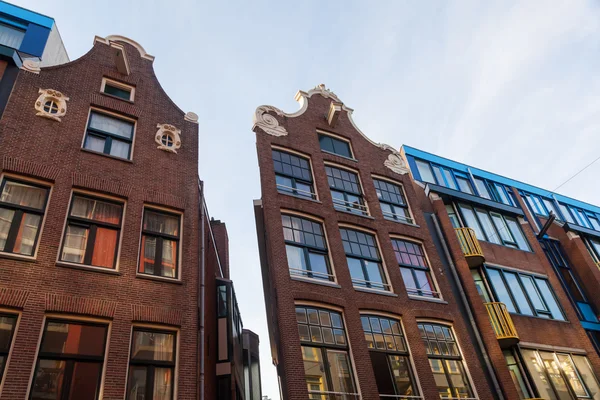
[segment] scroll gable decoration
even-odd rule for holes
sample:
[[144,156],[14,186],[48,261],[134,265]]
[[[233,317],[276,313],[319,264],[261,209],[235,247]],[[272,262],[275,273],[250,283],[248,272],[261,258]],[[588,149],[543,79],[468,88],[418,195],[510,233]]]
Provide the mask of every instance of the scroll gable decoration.
[[298,91],[295,98],[299,103],[301,108],[294,113],[289,114],[284,112],[278,108],[272,106],[266,105],[259,106],[256,110],[253,117],[253,130],[258,127],[271,136],[279,137],[288,135],[287,131],[279,122],[275,116],[269,113],[273,113],[279,116],[292,118],[303,114],[306,110],[308,106],[308,101],[313,95],[318,94],[333,101],[341,105],[341,109],[347,112],[348,118],[354,128],[371,144],[384,150],[392,152],[384,162],[384,166],[388,168],[395,173],[403,175],[409,172],[405,162],[398,151],[390,145],[374,142],[369,138],[357,127],[352,118],[353,109],[344,105],[337,95],[323,84],[321,84],[306,92],[302,91]]

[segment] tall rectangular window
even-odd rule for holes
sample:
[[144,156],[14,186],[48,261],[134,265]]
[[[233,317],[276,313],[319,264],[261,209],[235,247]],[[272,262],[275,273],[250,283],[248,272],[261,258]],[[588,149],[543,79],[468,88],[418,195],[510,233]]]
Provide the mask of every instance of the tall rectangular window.
[[60,260],[62,261],[92,266],[114,269],[117,261],[118,247],[123,210],[123,204],[116,202],[80,194],[74,194],[71,203],[63,240]]
[[349,142],[344,140],[338,139],[328,135],[319,134],[319,140],[320,148],[324,151],[331,153],[348,158],[353,158],[353,155],[350,146]]
[[428,264],[424,251],[421,244],[399,239],[392,239],[392,244],[408,294],[414,296],[418,296],[430,298],[439,298],[440,294],[436,289]]
[[438,390],[441,399],[448,398],[458,399],[463,398],[470,398],[474,397],[472,389],[464,367],[462,357],[455,339],[450,328],[444,325],[429,323],[419,323],[418,325],[425,348]]
[[296,313],[304,366],[306,383],[310,399],[319,399],[330,398],[330,392],[335,392],[339,394],[339,398],[346,398],[353,399],[358,397],[349,356],[349,348],[342,320],[341,314],[323,309],[301,306],[296,306]]
[[17,315],[5,314],[0,314],[0,383],[2,382],[5,368],[10,351],[14,335],[17,319]]
[[290,215],[282,215],[282,223],[288,263],[291,275],[304,276],[311,278],[327,280],[333,280],[329,265],[327,245],[323,229],[321,224],[304,218]]
[[357,174],[346,170],[330,166],[326,166],[326,171],[335,209],[362,215],[368,215],[367,208],[364,201],[361,187]]
[[550,319],[565,320],[564,316],[547,279],[535,276],[504,270],[489,267],[485,269],[489,281],[498,301],[505,303],[509,312]]
[[568,223],[575,223],[575,222],[568,208],[564,205],[560,203],[559,202],[559,207],[563,216]]
[[361,320],[379,393],[382,396],[401,399],[405,396],[418,396],[418,391],[409,358],[408,349],[401,326],[398,320],[372,315],[361,315]]
[[316,199],[316,195],[314,192],[313,180],[309,161],[305,158],[278,150],[272,150],[272,159],[273,159],[277,188],[280,193],[292,194],[301,197]]
[[384,274],[380,256],[375,237],[370,234],[346,228],[341,228],[340,231],[346,256],[348,266],[354,287],[372,288],[382,290],[389,290],[390,286],[387,282]]
[[142,238],[139,273],[144,274],[170,278],[178,278],[178,270],[181,216],[151,208],[145,208],[144,213],[142,231]]
[[127,400],[171,400],[173,396],[175,374],[176,356],[175,352],[176,346],[176,333],[172,331],[162,331],[136,327],[133,331],[128,375]]
[[134,127],[135,124],[131,121],[119,118],[106,114],[91,110],[83,148],[101,153],[124,159],[130,159],[133,139]]
[[36,400],[59,399],[63,400],[98,399],[100,388],[105,354],[108,326],[103,324],[62,320],[47,320],[45,324],[32,384],[30,400]]
[[521,363],[519,361],[518,357],[514,354],[513,350],[502,350],[513,382],[521,400],[525,400],[531,398],[531,391],[529,387],[527,378],[525,373],[523,372]]
[[460,174],[456,172],[455,171],[455,175],[456,181],[458,185],[459,190],[465,193],[472,194],[474,194],[473,189],[471,182],[469,178],[466,174]]
[[47,203],[49,188],[9,178],[4,178],[0,186],[0,252],[32,256],[35,252]]
[[402,187],[384,180],[373,179],[376,191],[384,217],[385,219],[396,220],[404,222],[413,223],[404,194]]
[[552,200],[547,200],[549,199],[542,198],[543,203],[545,206],[548,212],[552,212],[559,221],[561,219],[559,214],[556,209],[555,204]]

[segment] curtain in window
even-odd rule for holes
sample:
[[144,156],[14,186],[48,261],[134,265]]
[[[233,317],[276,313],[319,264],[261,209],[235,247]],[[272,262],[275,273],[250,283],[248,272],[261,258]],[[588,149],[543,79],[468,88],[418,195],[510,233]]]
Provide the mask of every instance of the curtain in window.
[[170,216],[164,214],[160,214],[149,211],[146,211],[145,214],[144,225],[144,229],[147,230],[160,233],[164,233],[170,235],[177,236],[179,228],[179,222],[180,222],[178,217]]
[[153,274],[154,270],[154,266],[156,246],[156,238],[144,236],[142,240],[142,251],[141,251],[143,258],[140,264],[140,273],[146,273]]
[[14,217],[14,211],[8,209],[0,208],[0,251],[4,251],[5,244],[8,237],[9,232],[13,217]]
[[121,206],[114,204],[93,199],[81,197],[74,197],[71,215],[74,216],[108,223],[117,224],[120,222]]
[[88,229],[76,226],[68,226],[62,253],[61,260],[79,263],[83,263],[86,247],[87,245]]
[[170,277],[175,277],[175,271],[177,262],[176,258],[177,246],[177,242],[171,241],[172,240],[163,239],[162,265],[163,269],[163,276]]
[[0,197],[0,201],[13,204],[39,209],[43,208],[46,196],[46,189],[23,184],[17,182],[7,181],[5,185],[1,196]]
[[25,33],[24,31],[4,24],[0,24],[0,44],[14,49],[19,49],[22,43]]
[[111,133],[115,135],[121,136],[130,140],[132,136],[132,123],[130,122],[108,116],[103,114],[97,113],[92,113],[91,117],[90,126],[92,128]]
[[117,230],[98,227],[96,231],[96,235],[91,265],[110,268],[114,268],[115,253],[117,245]]
[[37,233],[41,218],[39,215],[28,214],[24,214],[15,242],[15,246],[13,250],[14,253],[18,253],[26,255],[33,255],[33,247]]

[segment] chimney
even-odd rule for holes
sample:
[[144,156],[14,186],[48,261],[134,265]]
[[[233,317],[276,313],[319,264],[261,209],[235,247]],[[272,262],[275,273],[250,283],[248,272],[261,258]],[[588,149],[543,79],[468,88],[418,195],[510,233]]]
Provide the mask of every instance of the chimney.
[[230,279],[229,258],[229,253],[228,238],[227,229],[225,223],[219,220],[211,219],[210,223],[214,236],[214,238],[219,258],[223,271],[223,278]]

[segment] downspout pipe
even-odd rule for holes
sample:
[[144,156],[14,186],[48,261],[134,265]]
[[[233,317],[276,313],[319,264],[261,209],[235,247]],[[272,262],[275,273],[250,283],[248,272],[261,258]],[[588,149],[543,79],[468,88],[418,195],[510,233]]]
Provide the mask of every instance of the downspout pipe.
[[199,280],[199,313],[198,322],[200,334],[199,345],[199,376],[199,399],[204,400],[205,365],[205,274],[205,211],[204,188],[203,182],[199,179],[198,184],[200,195],[199,203],[200,213],[200,268],[198,280]]
[[442,232],[436,215],[432,213],[432,219],[438,236],[446,258],[448,262],[453,277],[459,290],[461,301],[465,304],[465,308],[469,322],[472,328],[479,348],[482,354],[486,367],[499,400],[505,400],[504,396],[498,381],[479,331],[468,301],[461,281],[458,274]]

